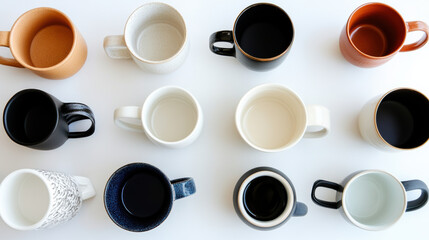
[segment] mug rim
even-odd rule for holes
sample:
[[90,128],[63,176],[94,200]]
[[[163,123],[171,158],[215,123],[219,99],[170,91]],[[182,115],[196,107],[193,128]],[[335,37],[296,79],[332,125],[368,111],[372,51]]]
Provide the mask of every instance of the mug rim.
[[[72,31],[73,35],[73,43],[66,57],[59,62],[54,65],[47,67],[38,67],[32,66],[28,64],[24,61],[22,61],[22,58],[15,53],[14,46],[15,46],[14,41],[10,41],[10,46],[10,50],[14,58],[24,67],[34,71],[41,72],[46,72],[54,69],[60,66],[65,64],[71,57],[77,46],[77,41],[78,31],[69,17],[64,13],[54,8],[46,7],[40,7],[31,9],[24,13],[16,20],[11,29],[9,39],[10,40],[15,36],[15,30],[18,26],[18,24],[22,23],[24,18],[25,17],[30,14],[34,14],[35,12],[42,11],[49,11],[54,12],[60,15],[66,19],[67,23],[67,27]],[[26,22],[22,24],[27,25]]]
[[406,37],[402,39],[401,43],[397,49],[386,55],[380,56],[373,56],[365,53],[360,50],[354,43],[351,38],[350,29],[350,23],[352,19],[357,12],[362,10],[364,8],[369,6],[373,6],[377,5],[388,9],[394,12],[401,19],[403,24],[403,28],[405,35],[406,36],[407,32],[407,28],[405,20],[403,18],[397,10],[390,6],[386,4],[378,2],[368,2],[370,3],[365,3],[356,8],[350,15],[348,18],[346,25],[346,35],[347,39],[353,48],[355,50],[360,54],[367,58],[374,59],[387,59],[391,57],[400,51],[404,44],[406,39]]
[[[187,44],[188,40],[187,26],[183,17],[179,11],[170,5],[166,3],[160,2],[148,2],[135,9],[129,16],[126,22],[124,29],[124,38],[125,44],[127,48],[131,55],[140,61],[149,64],[160,64],[164,63],[169,62],[181,54],[184,50]],[[173,55],[165,59],[159,60],[151,60],[143,58],[138,54],[133,50],[135,50],[132,46],[127,40],[128,39],[126,36],[130,35],[127,30],[129,26],[129,22],[130,24],[133,20],[131,19],[136,15],[144,8],[151,5],[154,5],[163,6],[167,7],[174,11],[180,18],[182,24],[184,28],[184,32],[183,41],[181,44],[180,49]]]
[[[272,3],[260,2],[262,3],[256,3],[249,6],[242,10],[236,18],[234,23],[232,32],[234,43],[242,54],[243,54],[247,57],[253,60],[263,62],[268,62],[273,61],[280,58],[286,54],[287,53],[288,53],[291,48],[295,35],[295,31],[292,20],[285,10],[280,7],[279,6]],[[281,53],[273,57],[267,58],[256,57],[252,55],[251,55],[242,49],[236,38],[236,27],[240,17],[247,11],[252,8],[256,7],[261,5],[272,6],[282,11],[286,16],[288,18],[292,28],[292,38],[287,48]]]

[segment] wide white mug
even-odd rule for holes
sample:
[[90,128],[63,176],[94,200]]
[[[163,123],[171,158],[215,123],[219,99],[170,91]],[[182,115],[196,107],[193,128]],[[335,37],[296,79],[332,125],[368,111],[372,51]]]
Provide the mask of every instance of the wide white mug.
[[128,59],[132,58],[139,67],[149,72],[156,73],[166,73],[171,72],[178,68],[184,62],[189,51],[189,44],[185,22],[180,13],[175,9],[169,5],[159,2],[151,2],[143,5],[135,10],[130,16],[127,21],[123,35],[109,36],[105,37],[104,42],[104,48],[106,53],[110,58],[117,59]]
[[95,191],[91,182],[88,178],[77,176],[71,176],[63,173],[31,169],[19,169],[9,174],[2,182],[0,186],[0,215],[4,222],[11,227],[18,230],[32,230],[48,228],[69,220],[77,214],[82,204],[82,201],[95,196]]
[[290,89],[280,84],[264,84],[256,87],[247,92],[241,99],[236,110],[235,120],[237,129],[241,136],[249,145],[258,150],[268,152],[276,152],[284,150],[293,146],[303,137],[309,137],[311,138],[322,137],[328,134],[330,127],[330,116],[328,108],[318,105],[313,105],[305,106],[299,96]]
[[154,91],[147,97],[142,107],[134,106],[125,106],[115,109],[114,114],[114,120],[116,125],[126,130],[137,132],[145,132],[148,138],[156,144],[172,148],[177,148],[184,147],[195,141],[200,134],[203,123],[203,116],[201,108],[199,104],[193,95],[184,89],[176,86],[165,86]]

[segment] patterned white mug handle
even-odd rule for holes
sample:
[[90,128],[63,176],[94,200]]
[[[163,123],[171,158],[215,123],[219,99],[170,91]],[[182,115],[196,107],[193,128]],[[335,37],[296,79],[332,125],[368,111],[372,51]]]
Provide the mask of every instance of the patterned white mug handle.
[[111,58],[114,59],[130,59],[131,57],[130,53],[126,45],[123,35],[117,35],[113,36],[106,36],[104,40],[103,46],[107,55]]
[[73,177],[75,181],[78,186],[81,193],[82,200],[85,200],[94,197],[96,193],[94,188],[91,182],[88,178],[79,176],[73,176]]

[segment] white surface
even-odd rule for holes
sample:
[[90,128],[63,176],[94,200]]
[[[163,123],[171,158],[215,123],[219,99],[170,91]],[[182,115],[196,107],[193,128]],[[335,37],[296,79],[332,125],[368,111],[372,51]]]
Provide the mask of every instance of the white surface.
[[[96,115],[96,131],[93,136],[82,139],[71,139],[58,149],[50,151],[39,151],[23,147],[12,142],[2,128],[0,132],[0,178],[19,168],[35,168],[59,171],[91,178],[98,196],[85,202],[79,214],[69,222],[51,229],[33,232],[21,232],[11,229],[0,221],[0,239],[42,239],[46,240],[91,239],[225,239],[398,239],[427,238],[427,225],[429,221],[429,205],[417,211],[405,213],[398,223],[385,231],[370,232],[360,229],[344,220],[339,210],[326,209],[315,205],[310,198],[312,184],[319,178],[339,182],[353,172],[365,169],[380,169],[390,172],[401,180],[420,179],[429,184],[429,144],[417,150],[395,153],[384,152],[376,149],[362,139],[358,131],[357,117],[361,108],[371,98],[397,87],[412,87],[429,95],[428,69],[429,45],[417,51],[399,54],[385,65],[371,69],[358,68],[345,61],[339,50],[338,43],[339,34],[350,13],[364,1],[343,1],[337,0],[315,1],[273,1],[289,14],[294,24],[296,35],[291,51],[286,60],[276,69],[261,73],[248,70],[234,58],[215,55],[208,49],[208,37],[215,31],[231,29],[238,13],[255,1],[172,1],[165,1],[177,9],[186,21],[190,43],[189,56],[179,70],[167,75],[155,75],[144,72],[131,61],[116,61],[106,56],[103,47],[103,40],[106,35],[123,34],[124,24],[132,11],[147,1],[50,1],[46,0],[34,1],[15,0],[2,2],[0,10],[0,30],[8,30],[22,13],[35,7],[46,6],[57,8],[69,15],[88,43],[88,58],[82,69],[71,78],[57,81],[40,78],[27,70],[0,66],[0,106],[4,106],[11,96],[24,88],[39,88],[52,94],[65,102],[77,101],[89,105]],[[331,109],[331,132],[327,137],[316,139],[303,139],[291,149],[277,153],[264,153],[250,147],[240,137],[234,125],[234,113],[239,100],[248,90],[257,85],[271,82],[283,84],[295,91],[306,104],[319,104]],[[165,222],[152,231],[144,233],[131,233],[117,227],[108,217],[103,206],[103,192],[106,181],[115,170],[128,163],[137,161],[146,162],[157,166],[171,179],[188,176],[195,178],[197,189],[196,195],[176,201],[171,213]],[[199,139],[185,149],[169,149],[156,146],[142,134],[124,131],[113,124],[113,110],[119,106],[140,105],[152,91],[166,85],[177,85],[190,91],[198,100],[204,113],[205,123]],[[285,225],[271,231],[257,231],[245,225],[234,212],[232,197],[234,185],[242,174],[256,166],[270,166],[283,171],[291,180],[296,188],[297,200],[308,205],[308,216],[290,219]],[[398,10],[407,21],[420,20],[429,23],[429,1],[424,0],[384,1]],[[321,192],[317,194],[332,200],[334,192]],[[1,56],[8,55],[7,49],[0,48]],[[414,33],[410,37],[415,40],[421,35]]]

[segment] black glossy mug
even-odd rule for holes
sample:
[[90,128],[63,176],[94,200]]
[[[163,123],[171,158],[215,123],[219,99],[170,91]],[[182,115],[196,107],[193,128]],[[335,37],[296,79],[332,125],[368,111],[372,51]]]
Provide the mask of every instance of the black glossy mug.
[[[294,28],[291,20],[285,11],[276,5],[267,3],[258,3],[250,6],[243,10],[236,19],[234,24],[233,31],[219,31],[212,34],[209,39],[210,49],[213,53],[226,56],[231,56],[235,57],[244,65],[250,69],[257,71],[266,71],[274,68],[283,62],[291,47],[294,37]],[[228,42],[233,44],[233,48],[227,48],[215,46],[216,42]]]
[[[43,91],[36,89],[25,89],[15,94],[8,102],[5,107],[3,115],[3,123],[7,134],[13,141],[21,145],[32,148],[42,150],[48,150],[60,147],[69,138],[78,138],[90,136],[95,132],[95,121],[93,113],[89,107],[81,103],[64,103],[53,96]],[[69,125],[74,122],[87,119],[91,121],[91,125],[86,131],[74,132],[69,132]]]

